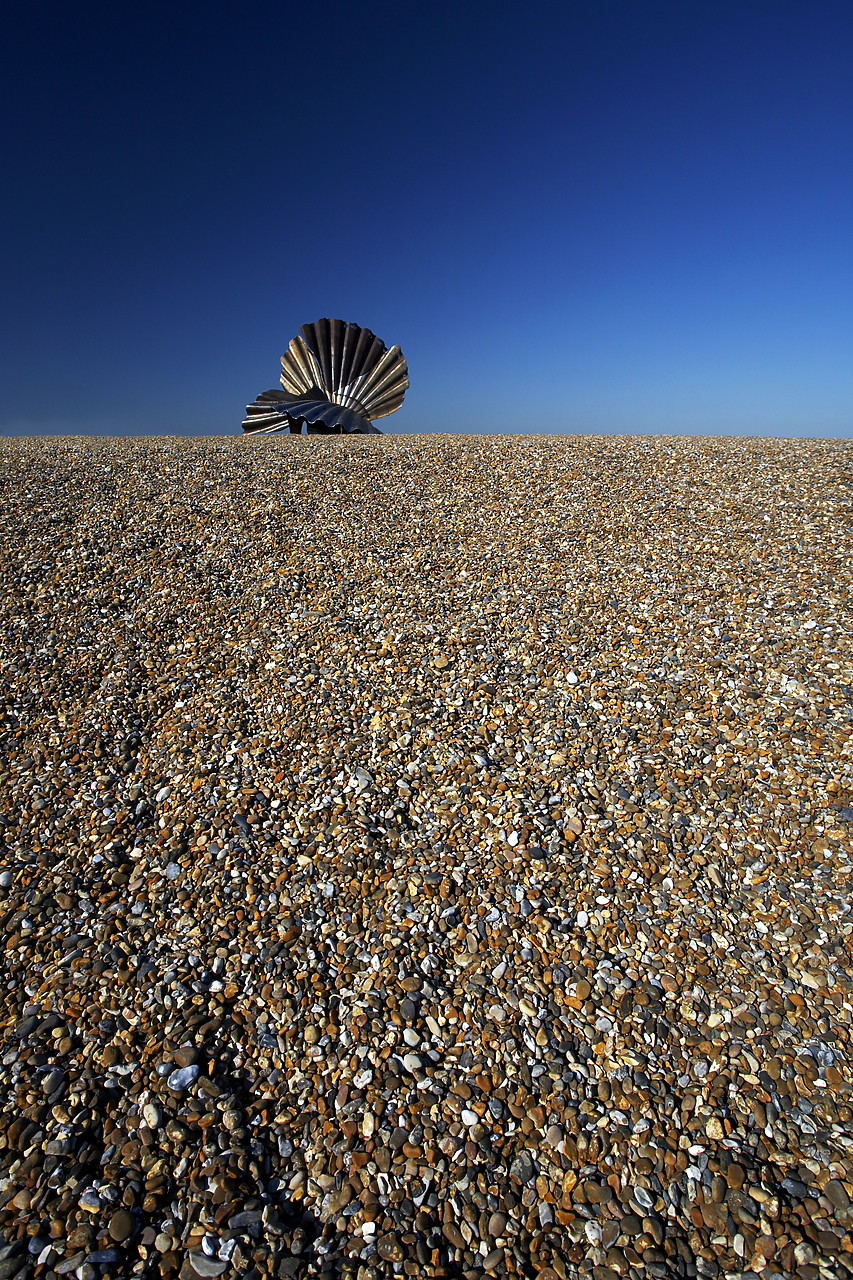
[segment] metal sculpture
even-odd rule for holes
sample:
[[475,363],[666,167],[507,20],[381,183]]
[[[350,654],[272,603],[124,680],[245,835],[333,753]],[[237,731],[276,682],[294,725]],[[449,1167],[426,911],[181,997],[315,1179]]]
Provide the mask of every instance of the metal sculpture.
[[409,385],[407,365],[399,346],[389,348],[369,330],[340,320],[322,319],[303,326],[282,357],[281,385],[286,394],[276,388],[263,392],[247,407],[242,426],[245,434],[275,433],[280,432],[301,433],[304,424],[307,434],[382,434],[372,421],[398,410]]

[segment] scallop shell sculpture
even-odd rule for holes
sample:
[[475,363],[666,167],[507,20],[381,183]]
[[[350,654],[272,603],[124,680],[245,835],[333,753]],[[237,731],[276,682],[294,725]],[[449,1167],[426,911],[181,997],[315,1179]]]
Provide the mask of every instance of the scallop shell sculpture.
[[398,410],[409,385],[407,365],[399,346],[389,348],[369,330],[341,320],[322,319],[303,326],[281,358],[282,371],[280,380],[283,390],[273,389],[262,393],[248,407],[242,425],[245,434],[288,432],[301,433],[304,424],[307,434],[382,434],[372,421]]

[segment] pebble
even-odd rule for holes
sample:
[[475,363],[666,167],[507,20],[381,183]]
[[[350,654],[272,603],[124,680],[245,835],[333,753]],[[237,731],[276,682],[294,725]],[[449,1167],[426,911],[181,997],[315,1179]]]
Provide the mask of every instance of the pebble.
[[176,1091],[183,1091],[190,1087],[197,1079],[200,1071],[200,1067],[196,1065],[190,1065],[176,1070],[170,1073],[167,1078],[168,1087]]
[[120,1209],[111,1215],[108,1228],[110,1237],[117,1242],[123,1242],[134,1233],[134,1222],[132,1214],[126,1210]]
[[210,1257],[203,1253],[192,1253],[188,1255],[192,1272],[201,1277],[217,1277],[223,1274],[228,1268],[228,1262]]
[[142,1115],[145,1123],[150,1129],[155,1130],[159,1128],[162,1122],[162,1113],[159,1107],[155,1104],[150,1102],[143,1105],[142,1110]]
[[488,1235],[492,1238],[498,1238],[502,1236],[507,1225],[508,1219],[504,1213],[500,1212],[495,1212],[490,1216],[488,1224]]
[[537,1172],[536,1165],[529,1151],[524,1150],[513,1162],[510,1168],[510,1177],[515,1181],[522,1184],[528,1184],[534,1181]]
[[841,1211],[846,1211],[850,1206],[850,1198],[847,1191],[842,1182],[835,1179],[830,1179],[823,1188],[823,1193],[835,1208]]
[[85,1261],[90,1267],[103,1266],[119,1261],[121,1255],[118,1250],[110,1248],[95,1250],[87,1255]]
[[849,442],[713,438],[437,437],[1,440],[0,902],[6,976],[0,998],[0,1276],[36,1266],[40,1275],[283,1275],[368,1280],[394,1275],[727,1276],[842,1275],[853,1266],[851,1103],[851,728]]

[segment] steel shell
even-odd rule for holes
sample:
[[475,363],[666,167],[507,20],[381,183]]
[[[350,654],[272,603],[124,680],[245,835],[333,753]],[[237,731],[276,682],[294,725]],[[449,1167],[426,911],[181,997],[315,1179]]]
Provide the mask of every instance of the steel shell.
[[263,393],[247,409],[242,429],[248,434],[301,431],[303,423],[311,434],[380,434],[372,419],[386,416],[400,407],[409,384],[407,366],[399,346],[389,348],[369,330],[340,320],[323,319],[304,325],[281,358],[281,384],[285,394],[274,389]]

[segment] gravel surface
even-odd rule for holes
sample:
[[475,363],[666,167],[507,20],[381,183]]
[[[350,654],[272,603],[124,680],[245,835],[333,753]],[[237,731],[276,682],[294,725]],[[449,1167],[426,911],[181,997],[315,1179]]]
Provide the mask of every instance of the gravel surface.
[[851,1133],[851,833],[853,826],[850,442],[691,438],[438,437],[0,440],[0,917],[5,955],[0,997],[0,1280],[10,1277],[457,1277],[845,1277],[853,1274],[853,1137]]

